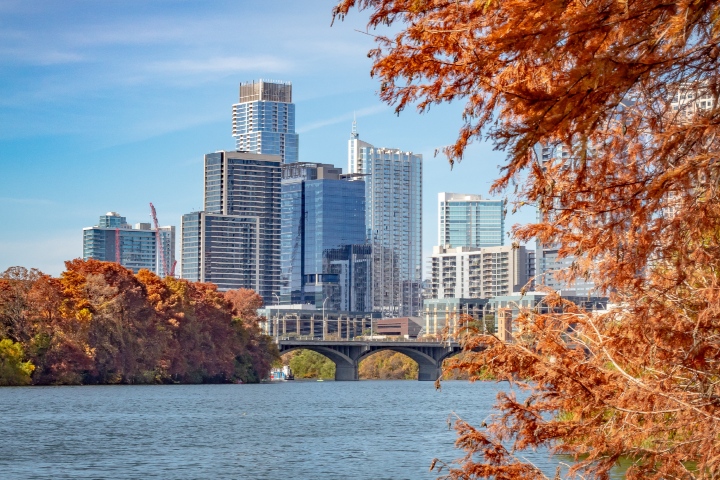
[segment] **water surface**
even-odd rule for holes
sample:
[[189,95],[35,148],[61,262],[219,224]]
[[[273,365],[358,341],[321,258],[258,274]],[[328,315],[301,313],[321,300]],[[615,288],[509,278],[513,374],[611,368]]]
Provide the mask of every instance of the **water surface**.
[[[191,479],[431,479],[439,475],[427,469],[435,456],[449,462],[463,454],[452,446],[457,434],[448,428],[448,417],[452,412],[477,425],[490,413],[498,390],[507,386],[493,383],[444,382],[442,390],[437,392],[431,382],[408,381],[310,382],[297,381],[277,384],[241,385],[106,386],[0,388],[0,477],[4,479],[108,479],[131,478]],[[552,476],[557,462],[544,451],[525,455]]]

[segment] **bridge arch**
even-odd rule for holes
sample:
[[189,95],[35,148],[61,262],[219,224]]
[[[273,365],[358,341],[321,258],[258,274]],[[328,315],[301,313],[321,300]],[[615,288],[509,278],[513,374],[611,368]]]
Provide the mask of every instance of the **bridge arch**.
[[341,351],[336,350],[330,347],[319,345],[299,345],[281,349],[280,353],[283,354],[296,350],[309,350],[320,354],[331,360],[335,365],[335,380],[358,380],[358,376],[357,361]]
[[358,367],[360,362],[377,353],[384,351],[389,351],[403,354],[413,360],[418,364],[418,380],[435,380],[439,374],[438,370],[442,366],[432,356],[420,350],[413,348],[409,348],[401,346],[384,346],[372,347],[362,353],[357,359]]
[[307,349],[325,356],[336,364],[336,380],[358,380],[358,367],[359,361],[373,353],[385,350],[391,350],[404,354],[418,363],[419,371],[418,380],[433,381],[437,380],[442,373],[442,363],[444,359],[461,351],[460,345],[456,343],[425,341],[398,341],[388,340],[384,341],[362,340],[324,340],[293,338],[276,339],[281,354],[297,349]]
[[445,353],[447,354],[439,357],[438,360],[441,364],[447,359],[456,355],[457,355],[462,352],[462,349],[459,349],[451,351]]

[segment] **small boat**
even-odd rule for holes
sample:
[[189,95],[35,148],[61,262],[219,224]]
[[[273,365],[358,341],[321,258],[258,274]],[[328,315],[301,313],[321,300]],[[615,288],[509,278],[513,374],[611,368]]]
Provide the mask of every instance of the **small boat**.
[[272,382],[282,382],[292,380],[294,380],[294,376],[289,366],[284,366],[281,368],[273,368],[270,373],[270,378],[268,379]]

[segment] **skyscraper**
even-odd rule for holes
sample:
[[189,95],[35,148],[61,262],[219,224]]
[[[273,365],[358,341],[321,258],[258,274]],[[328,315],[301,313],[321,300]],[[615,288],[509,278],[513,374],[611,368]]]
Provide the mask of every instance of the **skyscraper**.
[[348,152],[349,173],[365,175],[366,223],[366,237],[373,250],[372,289],[373,310],[380,311],[384,316],[417,315],[421,305],[422,219],[422,156],[396,149],[378,148],[360,140],[354,121]]
[[[94,259],[104,261],[115,262],[119,259],[121,265],[132,270],[136,273],[141,269],[147,269],[162,277],[166,276],[175,260],[174,252],[175,240],[175,226],[160,227],[159,231],[152,229],[150,223],[137,223],[134,227],[127,223],[126,218],[115,212],[109,212],[105,215],[100,216],[97,226],[83,228],[83,260]],[[165,265],[161,264],[157,250],[158,234],[163,245]]]
[[365,243],[365,184],[361,175],[342,175],[342,169],[327,164],[309,163],[284,164],[282,174],[281,283],[281,302],[287,304],[312,304],[318,307],[326,306],[329,310],[366,310],[365,305],[357,301],[353,294],[354,286],[363,281],[357,276],[368,268],[355,268],[359,264],[368,263],[366,250],[355,248]]
[[259,154],[279,155],[284,163],[293,163],[298,161],[299,136],[295,131],[295,106],[292,102],[292,84],[288,82],[267,81],[262,80],[241,83],[239,90],[239,103],[233,105],[233,135],[236,140],[236,150]]
[[[567,270],[571,267],[576,257],[568,256],[563,258],[559,257],[557,244],[543,244],[537,240],[536,245],[535,260],[536,264],[535,271],[535,285],[548,287],[566,293],[575,293],[579,295],[590,295],[596,287],[591,280],[578,280],[571,284],[557,278],[557,273]],[[571,150],[562,144],[548,146],[542,146],[538,145],[535,149],[535,154],[542,165],[552,160],[569,163],[571,159]],[[537,223],[551,220],[544,218],[542,212],[537,211]]]
[[491,247],[504,245],[504,223],[505,217],[503,200],[484,199],[481,195],[440,192],[438,196],[438,246],[447,248],[464,247]]
[[182,277],[189,280],[215,283],[221,291],[246,287],[255,290],[268,304],[272,302],[273,295],[279,293],[280,213],[280,189],[281,165],[279,156],[220,151],[205,155],[205,178],[204,211],[184,215],[182,219]]
[[500,295],[509,295],[522,289],[528,283],[528,253],[525,247],[516,244],[509,246],[501,246],[477,248],[473,247],[460,247],[450,248],[434,246],[431,258],[431,299],[455,298],[489,298]]

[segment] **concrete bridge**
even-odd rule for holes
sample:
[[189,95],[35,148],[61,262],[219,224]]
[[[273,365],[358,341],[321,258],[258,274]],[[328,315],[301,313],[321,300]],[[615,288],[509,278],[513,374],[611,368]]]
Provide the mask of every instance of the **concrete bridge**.
[[312,350],[325,356],[334,362],[336,366],[335,381],[347,381],[358,380],[358,367],[361,360],[374,353],[385,350],[390,350],[404,354],[417,362],[419,366],[419,373],[418,380],[425,381],[434,381],[441,377],[443,360],[460,352],[461,348],[457,342],[422,341],[362,340],[323,340],[295,338],[278,338],[276,341],[281,354],[298,349]]

